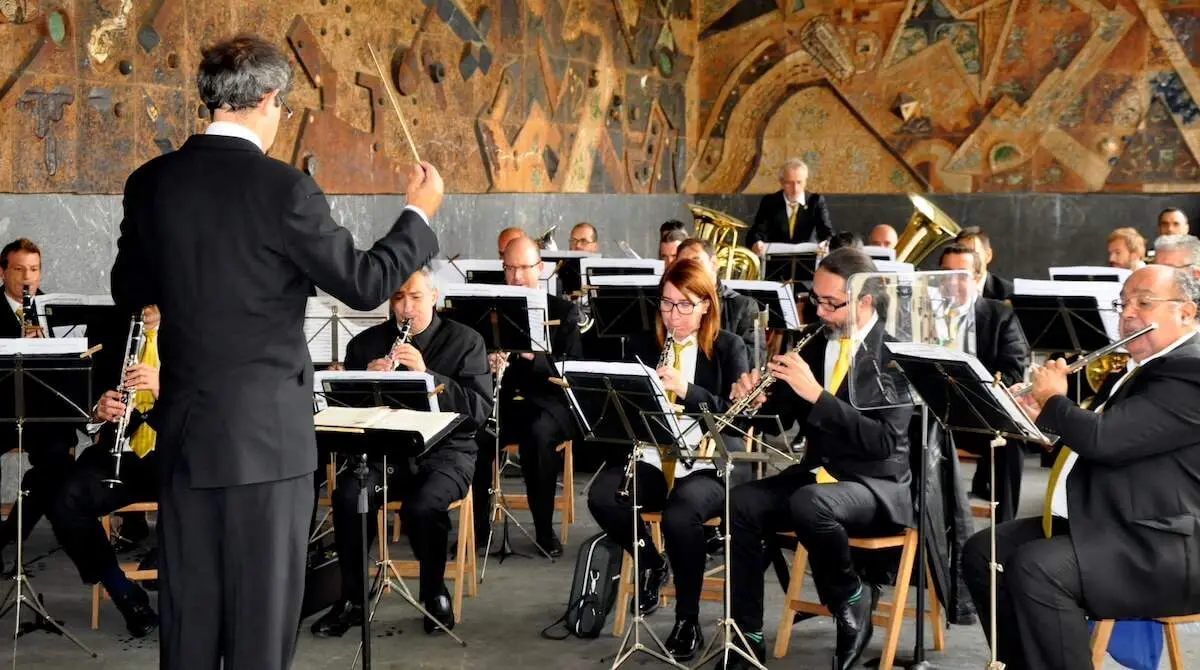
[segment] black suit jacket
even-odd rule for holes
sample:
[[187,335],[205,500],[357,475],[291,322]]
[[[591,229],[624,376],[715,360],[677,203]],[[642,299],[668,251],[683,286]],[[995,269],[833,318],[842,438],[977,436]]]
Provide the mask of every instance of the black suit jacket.
[[582,346],[579,325],[579,308],[573,302],[551,295],[547,295],[548,319],[558,321],[559,325],[550,327],[551,337],[551,354],[537,353],[532,360],[528,360],[515,353],[510,355],[508,368],[504,372],[500,395],[501,402],[506,406],[514,401],[515,396],[520,395],[524,401],[550,413],[558,424],[569,433],[574,434],[576,422],[568,405],[564,389],[548,380],[560,376],[555,365],[558,361],[582,359]]
[[982,297],[999,301],[1007,301],[1011,299],[1015,291],[1013,281],[1002,278],[993,273],[989,272],[982,288]]
[[[822,465],[837,480],[860,482],[870,490],[891,522],[910,527],[914,522],[908,433],[912,407],[860,410],[850,404],[849,389],[853,383],[856,395],[862,391],[867,402],[883,405],[880,383],[889,386],[892,378],[877,373],[872,361],[877,361],[880,369],[886,370],[890,357],[883,345],[885,334],[882,324],[876,323],[856,352],[852,368],[835,396],[825,391],[813,405],[798,397],[787,383],[777,382],[772,386],[767,400],[757,413],[762,416],[778,415],[785,429],[798,422],[806,443],[804,458],[795,468],[810,470]],[[827,337],[821,335],[814,338],[801,353],[817,380],[823,383]]]
[[805,203],[796,214],[794,235],[789,236],[788,218],[784,196],[781,190],[762,198],[753,223],[747,233],[746,246],[753,246],[756,242],[799,243],[815,241],[820,242],[832,238],[834,234],[825,200],[820,194],[805,192]]
[[1029,346],[1019,322],[1010,306],[993,299],[981,298],[975,301],[975,355],[991,374],[1000,373],[1004,384],[1010,386],[1024,380],[1025,371],[1031,363]]
[[[729,398],[733,383],[750,369],[744,343],[734,334],[725,330],[720,330],[713,344],[711,358],[701,349],[697,351],[694,381],[689,384],[687,396],[675,400],[688,414],[701,412],[702,403],[714,414],[724,413],[732,403]],[[632,363],[638,356],[645,365],[655,365],[661,354],[656,335],[648,334],[631,345],[629,359]]]
[[[1188,614],[1200,611],[1200,405],[1195,401],[1200,395],[1200,337],[1194,335],[1189,342],[1134,372],[1107,402],[1101,414],[1081,409],[1063,395],[1049,398],[1037,422],[1041,429],[1061,436],[1063,444],[1079,453],[1066,485],[1070,535],[1079,563],[1085,601],[1090,614],[1104,618],[1135,618]],[[1115,374],[1101,391],[1107,394]]]
[[[24,333],[19,319],[5,296],[0,296],[0,300],[3,304],[3,308],[0,311],[0,338],[21,338]],[[35,299],[34,303],[37,311],[40,316],[44,307]],[[38,296],[44,295],[43,291],[40,289],[34,294]],[[46,337],[53,337],[51,332],[47,332]]]
[[[428,373],[434,377],[435,385],[445,386],[438,398],[440,410],[464,414],[466,419],[446,442],[425,455],[416,465],[423,470],[452,468],[470,480],[473,474],[477,445],[474,434],[485,425],[492,409],[491,377],[485,344],[482,337],[475,331],[459,323],[434,315],[430,325],[409,341],[421,354]],[[390,319],[358,334],[348,342],[345,363],[347,370],[365,370],[371,361],[387,355],[399,334],[396,322]]]
[[179,150],[153,159],[134,172],[125,184],[124,213],[111,280],[115,304],[128,312],[156,303],[164,316],[160,337],[161,389],[152,422],[158,432],[159,461],[168,473],[185,463],[192,487],[222,487],[282,480],[313,473],[318,462],[312,418],[312,366],[303,329],[306,301],[316,285],[356,310],[376,308],[438,251],[436,236],[414,211],[406,210],[387,233],[367,251],[357,250],[350,232],[334,221],[323,193],[309,176],[282,162],[268,157],[247,139],[198,134],[189,138]]
[[754,322],[759,310],[757,301],[721,284],[719,288],[720,303],[721,329],[732,333],[741,340],[746,348],[747,360],[755,352],[755,337]]

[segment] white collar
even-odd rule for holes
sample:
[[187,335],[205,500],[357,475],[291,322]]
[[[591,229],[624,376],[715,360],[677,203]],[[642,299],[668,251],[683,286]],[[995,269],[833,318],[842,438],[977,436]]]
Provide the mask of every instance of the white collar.
[[1184,344],[1197,334],[1193,331],[1184,334],[1179,338],[1159,351],[1148,357],[1140,363],[1131,358],[1128,359],[1127,367],[1127,371],[1131,371],[1137,368],[1145,365],[1154,359],[1162,357],[1170,353]]
[[799,200],[795,203],[791,202],[787,197],[785,193],[784,195],[785,203],[787,207],[804,206],[805,204],[807,192],[802,191],[800,195]]
[[[860,345],[868,334],[878,321],[878,314],[873,310],[870,319],[860,328],[858,328],[852,337],[852,341],[855,346]],[[836,343],[841,338],[831,338],[832,342]]]
[[258,134],[246,127],[236,123],[225,121],[214,121],[208,125],[205,131],[205,135],[212,135],[241,138],[249,141],[256,145],[263,152],[263,144],[261,139]]

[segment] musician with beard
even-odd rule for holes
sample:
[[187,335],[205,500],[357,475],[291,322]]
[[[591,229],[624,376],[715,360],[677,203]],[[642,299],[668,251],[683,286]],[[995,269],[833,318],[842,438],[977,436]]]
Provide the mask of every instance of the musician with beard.
[[[428,372],[441,389],[437,399],[440,410],[464,414],[467,418],[446,441],[414,462],[389,462],[389,498],[402,501],[401,518],[420,566],[420,599],[428,612],[449,629],[454,627],[455,619],[444,576],[450,526],[448,505],[465,497],[472,480],[477,448],[475,433],[484,426],[492,407],[486,348],[481,336],[468,327],[439,317],[434,310],[438,295],[431,271],[427,266],[411,276],[391,297],[391,318],[356,335],[347,345],[346,366],[348,370]],[[357,505],[360,488],[358,478],[349,469],[339,477],[332,498],[335,537],[342,580],[342,598],[311,626],[312,634],[322,637],[339,637],[363,621],[362,533]],[[368,479],[368,510],[372,514],[382,506],[382,463],[373,464]],[[410,326],[408,343],[396,343],[406,320]],[[368,545],[375,540],[376,523],[367,523]],[[423,621],[426,634],[439,630],[432,620]]]

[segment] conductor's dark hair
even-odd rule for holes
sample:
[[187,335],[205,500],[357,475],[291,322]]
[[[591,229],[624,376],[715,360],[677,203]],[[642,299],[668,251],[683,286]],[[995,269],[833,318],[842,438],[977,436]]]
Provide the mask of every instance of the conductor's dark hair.
[[686,229],[685,225],[682,221],[675,219],[670,219],[660,225],[660,239],[665,240],[668,233],[678,230],[682,231]]
[[290,92],[293,82],[293,70],[285,54],[273,44],[258,36],[243,34],[202,49],[197,78],[199,96],[210,112],[220,109],[237,111],[256,107],[269,92],[278,90],[280,96]]
[[8,269],[9,258],[10,254],[17,252],[23,252],[35,254],[41,257],[41,251],[37,244],[27,238],[19,238],[4,246],[0,253],[0,269],[4,270]]

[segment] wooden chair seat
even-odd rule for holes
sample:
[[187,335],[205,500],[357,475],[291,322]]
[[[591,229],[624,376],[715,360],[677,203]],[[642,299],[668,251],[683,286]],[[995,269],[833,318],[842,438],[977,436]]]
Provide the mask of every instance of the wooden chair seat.
[[[886,627],[883,655],[879,665],[879,670],[891,670],[895,661],[903,618],[916,618],[917,610],[906,605],[918,548],[917,532],[910,528],[900,535],[850,539],[850,547],[866,550],[881,550],[901,548],[901,558],[892,602],[880,601],[872,617],[873,624]],[[792,566],[791,577],[777,632],[774,653],[775,658],[783,658],[787,652],[793,627],[794,614],[800,612],[821,616],[830,616],[830,611],[822,604],[800,600],[807,563],[808,551],[798,543]],[[940,651],[945,647],[941,610],[931,576],[927,567],[926,578],[929,608],[925,615],[929,618],[933,631],[933,648]],[[795,538],[795,533],[787,532],[781,534]]]
[[[460,500],[452,502],[447,509],[448,512],[458,511],[458,526],[456,554],[453,559],[447,562],[445,578],[454,581],[453,596],[455,621],[460,623],[462,615],[464,594],[473,597],[477,596],[478,574],[477,570],[476,541],[473,519],[473,492],[469,487],[466,496]],[[395,530],[398,539],[400,528],[400,518],[398,513],[403,505],[400,501],[387,502],[386,510],[381,510],[378,516],[379,546],[380,556],[385,556],[387,549],[385,545],[387,541],[385,517],[384,513],[395,513]],[[419,561],[413,560],[389,559],[390,566],[402,577],[409,578],[419,577],[420,571]]]
[[[112,527],[111,516],[124,513],[158,512],[158,502],[144,502],[131,504],[116,510],[100,519],[106,536],[111,540]],[[140,570],[137,563],[123,563],[120,567],[130,581],[149,581],[158,579],[158,570]],[[107,595],[102,585],[98,583],[92,586],[92,615],[91,626],[93,630],[98,630],[101,604]]]
[[[1184,666],[1182,653],[1178,637],[1177,624],[1200,623],[1200,614],[1156,618],[1155,620],[1163,624],[1170,666],[1172,670],[1183,670]],[[1095,622],[1091,639],[1092,661],[1093,667],[1099,670],[1103,665],[1115,621],[1111,619],[1103,619]]]
[[[556,452],[563,453],[563,483],[562,492],[557,494],[555,498],[554,509],[561,513],[560,539],[563,544],[567,544],[569,527],[576,521],[576,505],[574,483],[573,442],[569,440],[561,443],[556,447]],[[528,497],[524,494],[515,494],[504,492],[505,501],[511,509],[529,510]],[[503,448],[503,452],[514,455],[518,453],[518,445],[510,444]],[[499,463],[493,463],[493,481],[498,481],[499,475]],[[501,521],[498,516],[493,521]]]

